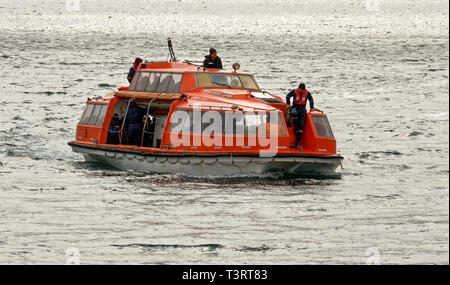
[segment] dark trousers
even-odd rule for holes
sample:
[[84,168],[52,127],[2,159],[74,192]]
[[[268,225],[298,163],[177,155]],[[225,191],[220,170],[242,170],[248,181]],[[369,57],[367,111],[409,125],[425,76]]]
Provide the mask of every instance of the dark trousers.
[[295,109],[297,114],[297,118],[296,135],[296,140],[297,144],[299,144],[301,140],[305,123],[306,119],[306,116],[307,112],[305,107],[303,106],[294,106]]
[[118,127],[110,126],[109,131],[108,129],[107,144],[119,144],[120,142],[119,132],[120,130]]
[[306,119],[306,114],[300,113],[299,113],[298,117],[297,128],[298,130],[303,131]]
[[128,145],[139,145],[141,144],[141,140],[143,128],[143,124],[141,123],[137,124],[129,124],[127,131],[127,140],[126,140]]

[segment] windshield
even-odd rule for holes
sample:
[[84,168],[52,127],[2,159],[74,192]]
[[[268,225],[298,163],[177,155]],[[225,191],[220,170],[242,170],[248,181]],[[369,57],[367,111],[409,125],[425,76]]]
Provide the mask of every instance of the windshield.
[[213,73],[196,73],[197,85],[198,88],[205,87],[218,87],[233,88],[248,89],[259,90],[259,88],[255,81],[253,77],[249,75],[235,74]]

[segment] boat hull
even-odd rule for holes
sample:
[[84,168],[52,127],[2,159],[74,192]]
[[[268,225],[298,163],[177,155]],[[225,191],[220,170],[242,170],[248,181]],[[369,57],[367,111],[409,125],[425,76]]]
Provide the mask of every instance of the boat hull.
[[256,176],[273,173],[297,176],[306,175],[335,175],[335,170],[342,162],[343,158],[340,156],[298,156],[268,157],[250,156],[241,155],[237,156],[229,155],[183,155],[177,156],[171,155],[165,156],[160,154],[156,155],[149,153],[144,154],[132,151],[118,151],[113,149],[99,148],[81,146],[74,144],[70,144],[74,152],[82,153],[87,161],[104,163],[122,170],[146,173],[173,174],[181,174],[189,176],[198,177]]

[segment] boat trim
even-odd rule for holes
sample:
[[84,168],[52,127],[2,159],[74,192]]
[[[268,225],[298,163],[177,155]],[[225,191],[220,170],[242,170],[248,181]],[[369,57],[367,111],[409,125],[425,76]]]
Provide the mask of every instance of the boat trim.
[[[145,156],[155,156],[188,157],[249,157],[260,157],[259,153],[198,153],[180,153],[158,152],[153,151],[151,152],[144,151],[132,149],[123,149],[115,147],[111,147],[100,145],[94,145],[82,144],[71,141],[67,145],[89,149],[97,149],[107,151],[111,151],[121,153],[137,154]],[[278,153],[272,158],[286,158],[290,157],[301,158],[305,158],[328,159],[334,160],[336,159],[341,160],[345,159],[339,155],[321,155],[294,153]]]

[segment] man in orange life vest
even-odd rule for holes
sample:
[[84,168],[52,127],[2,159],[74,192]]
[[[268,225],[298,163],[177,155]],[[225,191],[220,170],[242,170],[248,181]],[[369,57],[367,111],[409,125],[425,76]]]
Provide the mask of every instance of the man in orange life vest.
[[288,93],[286,97],[286,101],[287,105],[290,105],[290,98],[294,96],[293,105],[291,110],[291,114],[298,117],[296,132],[296,144],[299,145],[302,137],[307,112],[306,107],[306,101],[309,99],[310,109],[314,109],[314,101],[309,91],[305,87],[305,83],[300,83],[298,88],[293,90]]

